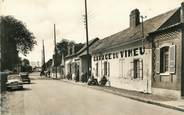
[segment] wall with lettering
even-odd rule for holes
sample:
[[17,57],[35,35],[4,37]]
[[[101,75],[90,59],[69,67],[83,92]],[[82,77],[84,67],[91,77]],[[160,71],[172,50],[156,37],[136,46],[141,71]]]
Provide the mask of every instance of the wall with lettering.
[[[135,47],[134,45],[134,47],[125,49],[120,49],[115,51],[107,52],[102,54],[98,54],[92,55],[92,72],[95,77],[100,80],[101,78],[104,74],[104,63],[107,62],[108,62],[108,67],[107,67],[109,70],[107,78],[110,80],[111,84],[111,86],[121,88],[132,90],[142,91],[146,91],[147,89],[147,80],[149,83],[149,92],[151,92],[151,68],[152,60],[151,55],[152,50],[150,49],[145,49],[144,47],[140,46]],[[134,67],[133,61],[136,59],[138,59],[143,62],[142,68],[143,70],[143,79],[133,79],[134,74],[133,72],[134,70],[133,65]],[[96,74],[97,72],[98,74],[98,75]]]
[[121,58],[125,58],[135,56],[144,55],[145,51],[145,48],[143,47],[137,47],[139,48],[127,49],[116,52],[112,52],[99,55],[93,56],[93,61],[106,60],[117,59]]

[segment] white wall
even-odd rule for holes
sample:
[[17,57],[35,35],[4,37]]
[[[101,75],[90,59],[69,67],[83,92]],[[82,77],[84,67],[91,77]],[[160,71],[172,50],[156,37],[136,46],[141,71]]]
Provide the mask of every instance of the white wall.
[[66,59],[65,62],[65,74],[67,75],[69,72],[70,71],[68,67],[68,64],[71,63],[75,62],[74,58],[70,58],[72,59]]
[[[143,92],[147,92],[151,93],[151,74],[152,66],[151,49],[145,49],[145,51],[144,55],[133,56],[129,57],[125,57],[121,58],[119,52],[118,56],[119,54],[118,58],[114,59],[110,59],[104,60],[94,61],[94,56],[96,56],[99,54],[95,55],[92,55],[92,71],[95,77],[99,80],[103,75],[103,65],[104,61],[106,61],[110,63],[110,75],[111,76],[107,77],[110,81],[111,82],[111,86],[130,90],[134,90]],[[136,79],[133,78],[133,60],[138,58],[143,60],[143,79],[138,78]],[[98,76],[96,76],[96,65],[97,61],[99,65],[98,68]],[[116,51],[114,52],[118,52],[123,50],[125,49],[120,49]],[[120,62],[122,61],[123,59],[123,66],[121,66]],[[109,53],[113,53],[111,52],[106,52]]]

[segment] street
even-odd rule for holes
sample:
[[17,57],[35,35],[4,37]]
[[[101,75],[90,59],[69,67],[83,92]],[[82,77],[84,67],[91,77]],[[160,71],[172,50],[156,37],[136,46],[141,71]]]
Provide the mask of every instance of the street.
[[119,96],[89,88],[65,82],[61,80],[51,80],[42,78],[35,74],[30,75],[32,80],[32,84],[25,84],[24,87],[25,89],[21,91],[16,91],[8,92],[7,97],[8,109],[9,107],[8,114],[11,115],[114,115],[170,115],[183,115],[183,112],[178,111],[157,106],[141,102],[136,101]]

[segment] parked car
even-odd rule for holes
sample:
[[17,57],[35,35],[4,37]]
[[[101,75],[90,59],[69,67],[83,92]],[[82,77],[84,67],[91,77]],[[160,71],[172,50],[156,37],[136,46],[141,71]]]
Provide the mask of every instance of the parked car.
[[8,80],[8,82],[6,84],[7,90],[22,90],[23,89],[23,85],[21,81],[17,79],[10,79],[12,80]]
[[27,72],[20,72],[19,75],[22,82],[26,82],[30,84],[31,82],[30,78],[29,77],[29,73]]
[[12,71],[11,71],[7,69],[3,71],[8,74],[12,74],[14,72]]

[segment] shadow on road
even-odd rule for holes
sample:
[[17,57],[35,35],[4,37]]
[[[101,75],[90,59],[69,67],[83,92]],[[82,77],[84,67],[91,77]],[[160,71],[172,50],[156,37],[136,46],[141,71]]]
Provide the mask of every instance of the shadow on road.
[[32,83],[22,83],[25,85],[37,84],[34,82],[30,82]]
[[22,89],[12,90],[8,90],[8,92],[12,92],[19,91],[29,91],[33,89],[29,88],[24,88]]
[[24,88],[21,90],[18,91],[29,91],[33,89],[30,88]]

